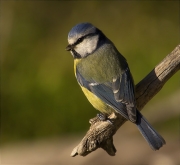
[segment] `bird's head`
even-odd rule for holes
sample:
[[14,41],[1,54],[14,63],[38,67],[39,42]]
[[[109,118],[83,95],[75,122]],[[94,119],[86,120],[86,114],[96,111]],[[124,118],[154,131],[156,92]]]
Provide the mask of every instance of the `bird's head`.
[[69,45],[66,48],[67,51],[70,51],[74,58],[82,58],[86,57],[96,51],[101,44],[103,40],[107,39],[106,38],[102,32],[97,28],[91,24],[89,23],[81,23],[79,24],[78,24],[72,28],[68,35],[68,41]]

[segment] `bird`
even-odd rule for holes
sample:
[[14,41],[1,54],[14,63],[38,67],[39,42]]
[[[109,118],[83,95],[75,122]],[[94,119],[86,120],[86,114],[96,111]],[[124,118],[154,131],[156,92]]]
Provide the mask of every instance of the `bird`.
[[74,70],[77,81],[85,95],[89,101],[95,109],[100,111],[99,118],[102,120],[106,120],[109,115],[114,112],[119,114],[129,121],[136,125],[142,135],[148,143],[153,150],[158,150],[166,143],[162,136],[154,129],[136,107],[135,91],[133,78],[128,65],[127,61],[123,55],[119,52],[111,40],[107,38],[105,34],[99,29],[92,24],[87,22],[83,22],[76,25],[72,28],[68,34],[68,45],[65,50],[69,51],[72,55],[74,60]]

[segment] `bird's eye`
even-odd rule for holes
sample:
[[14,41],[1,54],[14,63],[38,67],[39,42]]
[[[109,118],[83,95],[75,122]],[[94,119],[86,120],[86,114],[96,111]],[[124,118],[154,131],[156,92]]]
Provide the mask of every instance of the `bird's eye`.
[[79,38],[78,40],[78,44],[79,43],[83,41],[83,38]]

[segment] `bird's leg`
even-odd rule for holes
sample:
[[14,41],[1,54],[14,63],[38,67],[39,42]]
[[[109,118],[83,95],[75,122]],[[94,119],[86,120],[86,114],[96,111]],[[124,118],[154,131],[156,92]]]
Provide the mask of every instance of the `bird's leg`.
[[102,113],[98,113],[97,116],[101,121],[107,121],[111,124],[113,124],[111,120],[104,114]]
[[106,121],[107,120],[107,116],[106,115],[102,113],[98,113],[97,116],[101,121]]

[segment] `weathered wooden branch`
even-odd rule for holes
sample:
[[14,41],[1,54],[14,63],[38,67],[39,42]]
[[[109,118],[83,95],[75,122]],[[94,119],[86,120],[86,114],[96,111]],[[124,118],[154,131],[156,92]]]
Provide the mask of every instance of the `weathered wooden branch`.
[[[126,120],[121,115],[114,113],[109,116],[109,118],[113,123],[113,124],[108,121],[100,121],[98,117],[96,117],[92,119],[90,119],[90,123],[91,125],[89,130],[85,136],[82,140],[73,150],[71,154],[73,157],[77,155],[85,156],[98,148],[103,148],[109,155],[114,156],[116,152],[116,150],[113,143],[113,136],[120,127],[120,126],[124,124]],[[147,76],[136,85],[136,94],[137,108],[140,110],[146,105],[148,101],[154,97],[161,89],[166,82],[179,70],[180,70],[180,45],[178,45],[175,49],[160,62]]]

